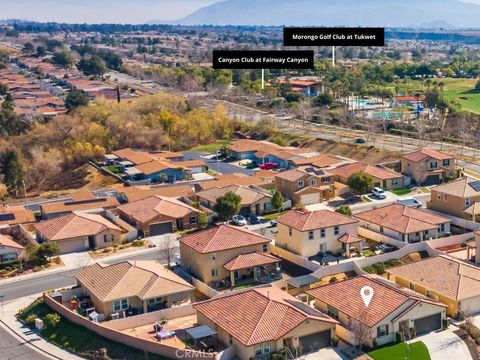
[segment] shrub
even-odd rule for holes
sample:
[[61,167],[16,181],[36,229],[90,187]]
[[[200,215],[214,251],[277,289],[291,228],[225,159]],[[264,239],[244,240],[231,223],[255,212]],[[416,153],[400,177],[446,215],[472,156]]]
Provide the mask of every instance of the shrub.
[[366,272],[370,274],[376,274],[376,269],[372,266],[368,266],[363,269]]
[[41,271],[42,269],[42,267],[40,266],[36,266],[31,269],[35,272]]
[[389,260],[384,263],[386,268],[392,267],[396,266],[401,265],[401,261],[397,259],[392,259],[390,260]]
[[144,241],[142,240],[135,240],[132,242],[132,246],[137,247],[143,247],[144,245]]
[[331,342],[333,347],[336,347],[337,346],[339,342],[339,338],[335,335],[334,337],[333,335]]
[[33,327],[35,324],[35,320],[37,317],[38,316],[34,313],[30,313],[25,319],[25,322],[28,326]]
[[102,253],[109,253],[111,250],[108,248],[104,248],[102,251]]
[[383,262],[380,262],[373,265],[374,269],[375,267],[376,273],[376,274],[381,275],[383,275],[385,272],[385,266]]
[[51,328],[55,328],[57,326],[61,319],[60,315],[56,313],[50,313],[46,315],[43,320],[46,325]]
[[334,276],[330,278],[329,283],[333,283],[337,282],[337,278]]

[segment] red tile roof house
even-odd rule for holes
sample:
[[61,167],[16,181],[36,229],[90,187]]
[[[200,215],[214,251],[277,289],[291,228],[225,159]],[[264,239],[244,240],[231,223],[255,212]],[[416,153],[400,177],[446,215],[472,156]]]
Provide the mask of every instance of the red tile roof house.
[[217,331],[219,341],[226,346],[233,347],[233,355],[242,360],[257,359],[269,359],[272,354],[277,353],[285,348],[299,350],[305,354],[330,346],[331,340],[335,333],[335,327],[338,322],[303,303],[280,289],[272,287],[262,287],[239,292],[234,292],[199,303],[193,305],[197,313],[197,322],[202,325],[206,325]]
[[[357,239],[355,243],[360,244],[362,240],[356,237],[359,221],[335,212],[326,210],[312,211],[292,210],[277,219],[278,225],[278,232],[276,238],[276,245],[296,254],[300,256],[307,257],[315,256],[320,252],[330,251],[335,254],[344,251],[349,255],[350,249],[354,243],[353,239]],[[345,238],[346,235],[352,235],[354,238]]]
[[75,213],[40,222],[34,225],[37,241],[42,242],[50,242],[58,244],[61,254],[84,251],[92,249],[103,248],[119,242],[122,232],[120,228],[100,215],[96,214]]
[[9,236],[0,234],[0,265],[11,263],[18,261],[19,255],[23,253],[25,249],[24,247],[16,242]]
[[182,202],[174,198],[158,196],[151,196],[140,200],[128,203],[118,207],[117,210],[121,219],[131,224],[141,231],[145,237],[160,235],[171,233],[177,230],[190,229],[198,228],[198,220],[199,210]]
[[[362,212],[355,215],[353,217],[361,221],[361,226],[367,229],[379,234],[379,237],[386,236],[407,243],[413,243],[437,238],[447,236],[450,232],[450,225],[451,219],[435,214],[427,210],[421,209],[416,209],[399,204],[393,204],[375,209]],[[358,234],[362,235],[361,227]]]
[[228,225],[221,225],[180,238],[180,251],[182,266],[185,270],[205,283],[215,285],[228,281],[232,287],[242,284],[259,283],[267,283],[279,279],[280,275],[278,268],[279,259],[270,254],[269,245],[271,240],[252,231]]
[[404,155],[401,160],[401,172],[406,176],[411,177],[413,182],[418,185],[435,185],[445,181],[456,176],[456,160],[454,156],[436,150],[426,148]]
[[[307,291],[308,296],[315,300],[315,308],[338,320],[341,324],[336,327],[336,334],[342,339],[356,346],[365,345],[373,347],[403,340],[399,333],[409,334],[413,327],[417,336],[441,329],[446,318],[446,306],[438,302],[414,293],[384,279],[366,276],[360,276],[323,286]],[[374,292],[368,307],[366,306],[361,295],[361,289],[365,286],[371,287]]]

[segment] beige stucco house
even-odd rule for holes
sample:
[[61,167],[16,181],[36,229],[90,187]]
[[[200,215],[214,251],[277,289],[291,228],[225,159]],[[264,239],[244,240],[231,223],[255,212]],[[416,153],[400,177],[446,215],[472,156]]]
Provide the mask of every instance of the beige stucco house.
[[433,185],[441,183],[448,179],[456,176],[456,160],[454,156],[435,150],[429,148],[425,148],[402,156],[401,161],[401,172],[406,176],[410,177],[415,184],[420,185]]
[[11,263],[18,261],[19,256],[25,251],[24,247],[16,242],[9,236],[0,234],[0,265]]

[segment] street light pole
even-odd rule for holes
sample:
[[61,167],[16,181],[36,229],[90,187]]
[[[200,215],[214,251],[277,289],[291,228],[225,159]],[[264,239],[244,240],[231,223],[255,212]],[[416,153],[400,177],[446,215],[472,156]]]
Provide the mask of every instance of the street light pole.
[[28,203],[27,196],[26,185],[24,180],[22,180],[23,188],[24,188],[25,204],[26,209],[28,210]]

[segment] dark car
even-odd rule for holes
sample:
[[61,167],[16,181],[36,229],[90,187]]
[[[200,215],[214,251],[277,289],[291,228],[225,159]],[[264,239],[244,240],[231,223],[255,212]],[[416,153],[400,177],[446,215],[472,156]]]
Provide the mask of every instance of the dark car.
[[366,142],[366,140],[362,138],[358,138],[353,141],[357,144],[365,144]]
[[273,220],[270,221],[270,226],[273,227],[277,227],[278,224],[277,221]]
[[258,224],[261,222],[259,218],[255,215],[251,215],[246,219],[250,222],[249,223],[253,225]]

